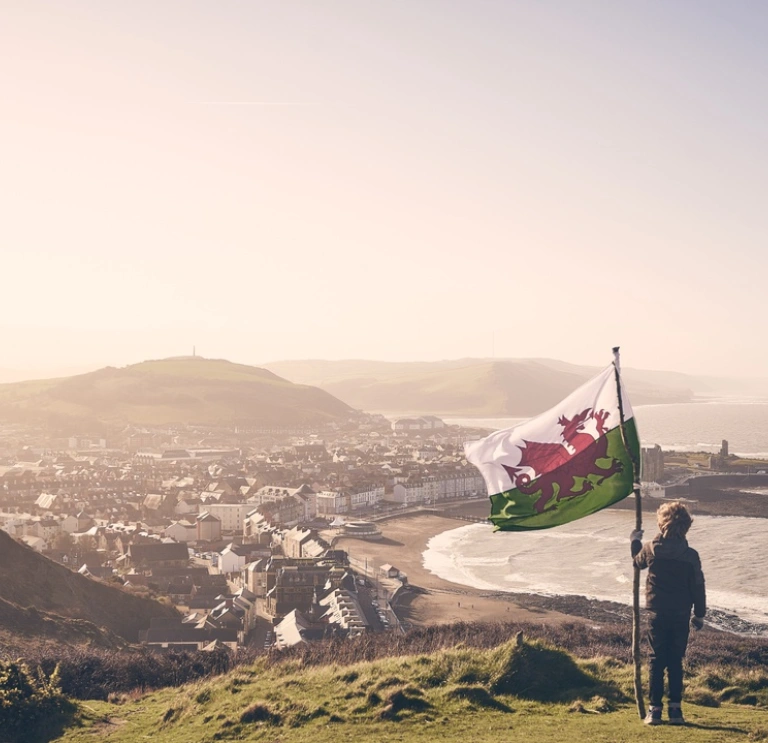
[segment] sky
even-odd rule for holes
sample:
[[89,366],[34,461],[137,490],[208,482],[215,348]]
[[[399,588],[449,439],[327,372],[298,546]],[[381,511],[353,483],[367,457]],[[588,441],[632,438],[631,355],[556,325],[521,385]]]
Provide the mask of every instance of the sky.
[[763,2],[540,0],[4,0],[0,1],[0,240],[3,276],[0,300],[0,369],[60,372],[192,353],[254,364],[301,358],[423,360],[474,357],[545,357],[586,364],[609,363],[611,346],[621,345],[625,366],[701,373],[768,377],[768,344],[764,343],[768,168],[768,5]]

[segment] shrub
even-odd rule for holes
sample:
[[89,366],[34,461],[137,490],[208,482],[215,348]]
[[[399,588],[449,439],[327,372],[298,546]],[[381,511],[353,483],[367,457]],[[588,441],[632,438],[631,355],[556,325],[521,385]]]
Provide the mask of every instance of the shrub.
[[83,648],[56,648],[53,652],[48,648],[43,656],[32,652],[24,658],[30,668],[39,668],[43,674],[51,674],[57,668],[61,690],[68,696],[78,699],[108,699],[110,694],[130,693],[168,687],[176,687],[186,683],[224,673],[232,669],[239,661],[227,651],[201,652],[173,651],[163,654],[158,654],[146,649],[111,651]]
[[48,736],[62,729],[64,725],[73,715],[76,707],[60,692],[58,674],[55,669],[50,676],[40,673],[34,675],[24,663],[17,661],[0,662],[0,727],[5,743],[28,743]]

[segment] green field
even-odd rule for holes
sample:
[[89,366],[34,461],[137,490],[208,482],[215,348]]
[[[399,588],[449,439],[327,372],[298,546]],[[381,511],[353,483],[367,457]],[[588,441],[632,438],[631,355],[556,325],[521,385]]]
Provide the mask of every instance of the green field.
[[492,650],[458,648],[427,655],[405,656],[347,666],[307,667],[293,660],[275,665],[258,664],[209,681],[144,695],[127,695],[108,702],[82,702],[77,719],[57,741],[83,743],[104,739],[117,743],[154,739],[166,743],[206,743],[214,741],[253,741],[319,743],[364,739],[372,741],[430,741],[486,743],[548,741],[626,742],[641,740],[712,741],[768,741],[768,672],[740,673],[732,669],[701,669],[688,680],[689,697],[700,702],[685,704],[688,726],[647,728],[640,723],[631,694],[631,668],[613,659],[582,661],[537,641],[518,645],[514,640]]

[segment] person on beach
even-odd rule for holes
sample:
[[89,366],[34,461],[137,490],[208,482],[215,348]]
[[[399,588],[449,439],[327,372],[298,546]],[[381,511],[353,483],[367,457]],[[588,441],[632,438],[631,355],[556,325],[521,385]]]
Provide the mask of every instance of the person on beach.
[[662,724],[662,716],[665,668],[668,676],[668,716],[670,724],[681,725],[685,723],[681,707],[683,687],[683,659],[686,652],[689,634],[689,625],[698,630],[702,629],[706,608],[705,582],[698,553],[688,546],[686,537],[693,520],[687,508],[679,502],[666,502],[656,511],[659,533],[652,541],[642,544],[643,530],[636,530],[631,533],[631,552],[635,567],[648,570],[646,585],[646,605],[649,615],[648,641],[650,646],[649,666],[650,682],[650,708],[644,722],[649,725]]

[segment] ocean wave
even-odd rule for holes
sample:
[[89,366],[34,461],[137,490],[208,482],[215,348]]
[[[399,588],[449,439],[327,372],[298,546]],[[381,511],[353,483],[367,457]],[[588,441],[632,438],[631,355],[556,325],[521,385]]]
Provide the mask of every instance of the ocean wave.
[[[423,555],[424,568],[446,580],[486,590],[514,593],[534,593],[544,595],[572,595],[627,604],[631,603],[631,565],[627,535],[626,514],[604,511],[584,519],[550,530],[530,532],[499,532],[490,537],[487,525],[473,524],[457,528],[433,537]],[[768,558],[763,547],[768,541],[768,520],[755,518],[698,516],[692,534],[692,545],[700,552],[707,581],[709,604],[719,610],[734,614],[744,620],[764,624],[768,622],[765,597],[768,593]],[[722,544],[732,545],[726,565],[721,558]]]

